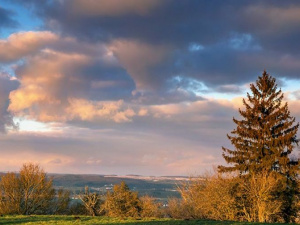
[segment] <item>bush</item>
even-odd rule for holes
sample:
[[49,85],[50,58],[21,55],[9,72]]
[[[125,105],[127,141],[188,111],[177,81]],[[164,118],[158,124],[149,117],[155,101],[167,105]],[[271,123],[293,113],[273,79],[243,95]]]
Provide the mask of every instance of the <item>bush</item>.
[[182,204],[189,210],[186,210],[186,217],[201,219],[226,220],[235,220],[238,210],[235,203],[235,199],[234,190],[236,186],[236,181],[231,177],[223,177],[217,174],[212,176],[208,176],[204,178],[191,179],[189,182],[185,183],[178,188],[182,196]]
[[285,178],[274,172],[270,173],[266,172],[261,173],[256,175],[249,175],[248,177],[244,177],[240,178],[238,191],[236,193],[237,198],[236,203],[239,207],[243,216],[243,220],[250,222],[284,222],[282,211],[284,205],[284,201],[282,193],[286,188],[283,179]]
[[113,190],[112,192],[108,191],[106,196],[106,200],[104,204],[104,209],[107,215],[113,217],[119,217],[124,218],[129,217],[133,217],[135,218],[140,217],[141,210],[142,210],[141,206],[141,202],[138,196],[137,192],[134,192],[130,191],[129,187],[125,184],[126,183],[122,181],[120,185],[114,185]]
[[154,198],[149,196],[144,196],[140,198],[141,204],[141,209],[142,207],[141,213],[141,217],[162,217],[161,206],[161,204],[160,203],[156,203]]
[[226,176],[218,174],[201,178],[192,179],[178,187],[182,196],[182,200],[175,200],[173,199],[169,201],[168,213],[171,217],[176,218],[213,219],[211,220],[229,220],[255,222],[284,222],[284,214],[282,213],[284,208],[285,196],[283,193],[286,188],[284,180],[285,178],[277,173],[261,172],[263,173],[252,175],[232,176],[230,175]]
[[198,217],[195,217],[194,209],[195,209],[194,205],[190,204],[185,201],[181,199],[175,198],[170,198],[168,201],[167,208],[166,206],[165,212],[166,216],[171,218],[178,219],[193,219]]

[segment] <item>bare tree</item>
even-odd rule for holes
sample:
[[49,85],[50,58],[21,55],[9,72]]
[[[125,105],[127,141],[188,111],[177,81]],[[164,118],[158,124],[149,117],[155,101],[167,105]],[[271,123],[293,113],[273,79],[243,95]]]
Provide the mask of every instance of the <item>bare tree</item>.
[[96,193],[91,193],[87,185],[85,188],[85,192],[81,194],[78,195],[78,197],[82,202],[89,215],[94,216],[95,216],[100,212],[101,198],[100,194]]
[[42,170],[38,164],[27,163],[21,168],[19,178],[22,196],[20,204],[21,214],[45,214],[51,203],[55,195],[55,191],[52,184],[52,180],[46,179],[46,173]]
[[237,193],[238,200],[237,203],[242,212],[243,218],[249,222],[259,221],[257,222],[284,222],[281,213],[283,207],[284,201],[280,198],[281,196],[277,193],[283,192],[285,188],[284,181],[275,172],[271,173],[266,172],[262,171],[261,173],[256,175],[252,175],[247,179],[240,178],[239,187]]
[[20,214],[21,210],[20,208],[20,204],[22,197],[21,188],[19,180],[15,173],[7,173],[6,175],[2,176],[0,184],[0,192],[1,196],[0,203],[0,213],[3,214]]
[[54,201],[59,199],[62,200],[62,196],[55,196],[55,191],[53,187],[52,180],[47,178],[45,172],[41,169],[39,165],[31,163],[26,163],[20,168],[19,174],[13,173],[8,173],[2,176],[0,183],[0,214],[23,214],[27,215],[32,214],[47,214],[53,211],[54,202],[56,204],[55,208],[61,208],[66,203],[65,201],[68,196],[64,195],[64,201]]

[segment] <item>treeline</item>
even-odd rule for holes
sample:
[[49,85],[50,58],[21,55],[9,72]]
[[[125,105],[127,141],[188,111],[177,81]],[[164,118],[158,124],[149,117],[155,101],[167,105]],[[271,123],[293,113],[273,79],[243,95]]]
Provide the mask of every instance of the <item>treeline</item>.
[[82,193],[75,194],[75,200],[71,199],[71,195],[70,191],[61,189],[55,190],[51,179],[48,179],[45,172],[36,164],[28,163],[23,165],[18,173],[8,173],[2,176],[0,182],[0,214],[5,215],[17,214],[26,215],[51,215],[55,214],[68,215],[81,215],[100,216],[105,215],[113,217],[119,217],[124,218],[131,217],[135,218],[148,217],[162,217],[161,204],[156,202],[153,197],[147,196],[139,197],[137,192],[131,191],[124,181],[114,186],[112,190],[104,194],[91,192],[87,186]]
[[[124,181],[114,186],[112,190],[107,191],[107,193],[91,192],[87,186],[81,193],[75,195],[77,200],[71,199],[71,192],[61,189],[55,190],[51,179],[48,179],[45,173],[38,165],[29,163],[23,165],[18,173],[8,173],[2,176],[0,182],[0,214],[4,215],[13,214],[32,215],[30,214],[43,215],[51,215],[55,214],[68,215],[77,215],[106,216],[124,218],[166,217],[180,219],[201,219],[243,221],[285,222],[283,209],[285,202],[284,194],[285,188],[284,182],[276,172],[272,173],[261,173],[256,176],[247,177],[242,176],[217,173],[199,178],[191,178],[190,181],[182,183],[178,186],[178,190],[181,194],[182,198],[173,198],[168,200],[167,204],[163,204],[148,196],[139,197],[137,192],[131,191]],[[295,212],[293,221],[299,221],[298,214],[300,204],[299,195],[295,195],[293,201],[293,205]]]

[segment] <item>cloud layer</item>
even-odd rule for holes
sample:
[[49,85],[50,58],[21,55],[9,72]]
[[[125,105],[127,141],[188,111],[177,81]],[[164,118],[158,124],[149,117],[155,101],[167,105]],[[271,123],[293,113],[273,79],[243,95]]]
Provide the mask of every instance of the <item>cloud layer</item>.
[[[225,136],[234,128],[232,117],[236,116],[249,87],[265,69],[275,77],[286,93],[292,115],[299,117],[299,82],[300,56],[298,52],[300,33],[300,3],[293,1],[228,1],[215,0],[209,1],[141,0],[66,0],[62,1],[16,0],[7,7],[0,8],[0,31],[8,33],[22,24],[22,9],[30,11],[32,17],[41,21],[41,25],[33,30],[26,30],[19,26],[19,31],[3,37],[0,42],[0,132],[8,131],[7,135],[0,135],[4,148],[13,151],[12,155],[2,150],[5,157],[15,157],[0,169],[10,169],[24,161],[39,161],[52,171],[84,172],[89,173],[129,173],[186,175],[190,173],[203,172],[214,164],[223,163],[220,149],[222,145],[231,146]],[[20,131],[8,129],[16,126],[13,121],[20,121]],[[45,129],[35,127],[34,123],[41,123]],[[14,5],[20,7],[14,11]]]

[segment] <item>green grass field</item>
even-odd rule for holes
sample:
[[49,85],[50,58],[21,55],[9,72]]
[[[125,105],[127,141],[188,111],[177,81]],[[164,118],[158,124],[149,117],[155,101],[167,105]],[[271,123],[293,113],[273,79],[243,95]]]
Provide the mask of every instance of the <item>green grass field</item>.
[[161,219],[136,220],[130,219],[120,220],[120,219],[104,217],[98,217],[78,216],[80,217],[72,216],[4,216],[0,218],[0,224],[12,225],[25,224],[45,224],[43,225],[50,224],[67,225],[71,224],[86,225],[109,224],[122,224],[131,225],[135,224],[138,225],[174,225],[194,225],[198,224],[205,225],[246,225],[250,224],[253,225],[257,224],[262,225],[261,223],[245,223],[216,221],[194,220],[185,221],[185,220]]

